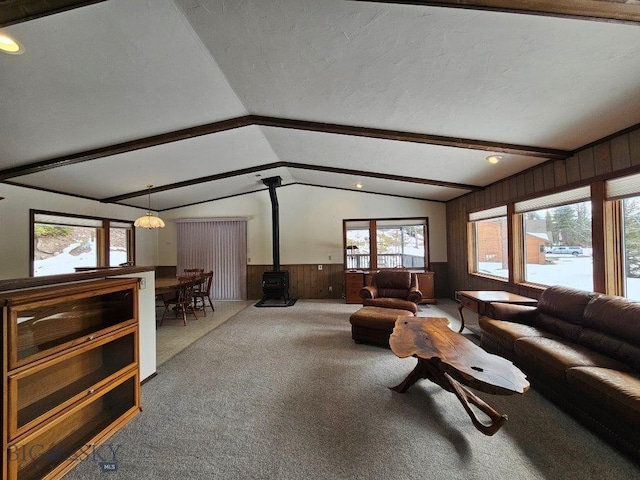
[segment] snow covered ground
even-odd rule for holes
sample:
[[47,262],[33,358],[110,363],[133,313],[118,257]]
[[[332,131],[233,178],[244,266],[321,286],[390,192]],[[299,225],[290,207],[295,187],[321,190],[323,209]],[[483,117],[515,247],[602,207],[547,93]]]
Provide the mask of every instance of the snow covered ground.
[[[544,264],[528,264],[526,270],[527,281],[544,285],[563,285],[593,292],[593,261],[590,255],[574,257],[569,255],[554,255],[548,254],[547,259],[552,263]],[[507,270],[503,269],[501,263],[491,262],[479,262],[479,269],[481,273],[505,277],[509,276]],[[627,283],[627,298],[640,301],[640,278],[628,278]]]
[[[81,244],[75,243],[64,249],[62,254],[42,260],[38,260],[34,261],[34,276],[40,276],[74,272],[76,267],[95,267],[97,263],[96,261],[97,255],[95,242],[91,242],[87,245],[91,248],[86,252],[79,255],[71,255],[70,252]],[[126,252],[122,250],[112,250],[110,253],[110,261],[111,265],[117,265],[127,261]]]

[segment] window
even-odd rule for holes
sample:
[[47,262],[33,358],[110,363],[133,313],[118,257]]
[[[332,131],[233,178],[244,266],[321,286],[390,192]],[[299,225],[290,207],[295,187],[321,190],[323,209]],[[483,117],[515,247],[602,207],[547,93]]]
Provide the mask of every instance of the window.
[[509,279],[508,253],[507,206],[501,206],[491,209],[475,212],[469,214],[469,235],[471,242],[470,260],[469,264],[471,273],[494,276]]
[[590,194],[590,186],[580,188],[516,203],[515,211],[522,219],[522,243],[520,247],[524,261],[524,282],[543,285],[561,285],[589,291],[593,291],[592,224]]
[[[640,301],[640,174],[617,178],[606,181],[606,197],[613,205],[614,212],[619,212],[620,220],[616,226],[615,222],[613,230],[618,233],[612,240],[615,244],[613,251],[618,252],[623,257],[613,260],[622,263],[621,274],[621,288],[617,288],[618,293],[631,299]],[[617,243],[615,239],[620,239]]]
[[370,221],[348,222],[346,229],[346,268],[359,270],[364,269],[369,269],[371,264],[370,249],[370,240],[371,236],[370,229]]
[[426,218],[410,218],[404,219],[346,220],[342,223],[345,234],[345,264],[347,269],[372,269],[404,267],[404,268],[425,270],[429,268],[428,243],[428,222]]
[[133,223],[129,222],[112,221],[105,219],[37,211],[31,211],[31,220],[33,240],[31,244],[31,276],[37,276],[73,273],[77,267],[93,267],[116,266],[122,263],[134,261]]
[[109,222],[109,266],[114,267],[118,266],[122,264],[132,262],[133,240],[133,229],[131,223],[115,222]]

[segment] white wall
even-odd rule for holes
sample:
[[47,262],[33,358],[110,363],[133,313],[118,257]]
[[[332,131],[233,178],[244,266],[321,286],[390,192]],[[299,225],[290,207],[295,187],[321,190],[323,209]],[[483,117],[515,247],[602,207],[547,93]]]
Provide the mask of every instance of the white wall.
[[[30,236],[29,227],[29,210],[33,209],[50,211],[124,220],[132,220],[145,213],[145,210],[88,200],[4,184],[0,184],[0,197],[5,197],[0,203],[0,279],[20,278],[29,276],[29,240]],[[157,265],[157,232],[136,229],[136,260],[138,265]]]
[[[343,255],[343,242],[342,219],[355,219],[410,217],[429,217],[429,222],[431,262],[446,262],[446,208],[444,203],[405,199],[387,196],[299,185],[277,187],[280,218],[280,264],[342,263]],[[177,259],[175,222],[170,221],[180,218],[215,217],[248,217],[248,255],[250,264],[272,264],[271,202],[267,190],[255,193],[164,212],[161,216],[168,226],[159,233],[159,265],[176,265]]]

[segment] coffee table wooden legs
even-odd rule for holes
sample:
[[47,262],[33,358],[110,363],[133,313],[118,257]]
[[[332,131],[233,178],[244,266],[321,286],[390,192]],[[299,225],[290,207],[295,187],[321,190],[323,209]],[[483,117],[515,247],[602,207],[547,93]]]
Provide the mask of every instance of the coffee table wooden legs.
[[458,329],[458,333],[461,333],[465,327],[465,322],[464,317],[462,311],[464,307],[463,307],[462,303],[460,303],[458,308],[460,317],[461,319],[461,325],[459,331]]
[[[439,361],[435,358],[429,361],[418,357],[418,363],[412,372],[398,385],[389,388],[399,393],[404,393],[419,380],[424,379],[429,379],[447,391],[454,393],[461,403],[471,420],[474,426],[482,433],[489,436],[495,434],[508,419],[507,415],[502,415],[481,399],[471,392],[447,373],[442,371],[438,367]],[[470,404],[472,404],[489,417],[492,423],[486,424],[482,423],[472,409]]]
[[[446,373],[443,373],[453,388],[455,394],[468,414],[474,426],[482,433],[489,436],[495,434],[508,419],[507,415],[503,414],[502,415],[481,399],[471,392],[458,382]],[[491,423],[487,425],[483,424],[477,417],[475,413],[471,408],[470,403],[477,407],[491,419]]]

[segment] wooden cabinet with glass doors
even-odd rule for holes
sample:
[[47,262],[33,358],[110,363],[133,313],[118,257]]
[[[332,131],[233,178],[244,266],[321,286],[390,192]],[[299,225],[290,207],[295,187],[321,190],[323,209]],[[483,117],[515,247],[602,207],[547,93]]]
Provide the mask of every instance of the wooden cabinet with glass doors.
[[52,479],[61,477],[86,457],[140,411],[138,332],[138,279],[104,279],[0,294],[0,302],[3,306],[3,398],[2,403],[3,425],[3,479]]

